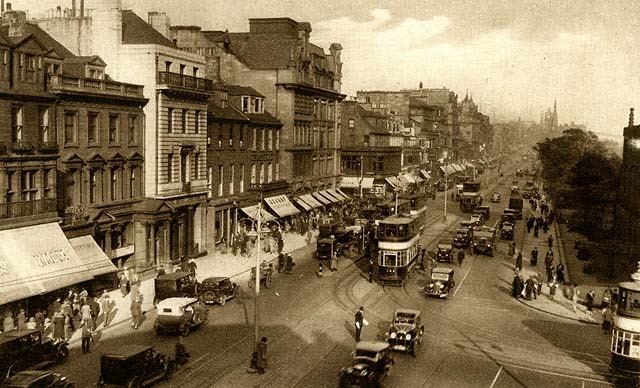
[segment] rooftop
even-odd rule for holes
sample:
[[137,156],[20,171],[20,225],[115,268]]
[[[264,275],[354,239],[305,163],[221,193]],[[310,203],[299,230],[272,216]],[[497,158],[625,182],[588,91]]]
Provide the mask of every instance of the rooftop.
[[152,44],[165,46],[171,48],[177,48],[177,46],[170,40],[163,35],[132,11],[130,10],[122,10],[122,44]]

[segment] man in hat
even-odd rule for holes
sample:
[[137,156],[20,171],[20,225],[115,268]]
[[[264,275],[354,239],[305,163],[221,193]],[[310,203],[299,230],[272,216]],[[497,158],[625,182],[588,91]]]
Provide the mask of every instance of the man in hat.
[[364,325],[364,315],[363,317],[364,307],[360,306],[359,310],[355,313],[355,333],[356,341],[358,342],[360,341],[360,337],[363,325]]
[[264,374],[266,370],[267,366],[267,348],[268,342],[267,337],[262,337],[258,345],[257,350],[256,366],[259,374]]

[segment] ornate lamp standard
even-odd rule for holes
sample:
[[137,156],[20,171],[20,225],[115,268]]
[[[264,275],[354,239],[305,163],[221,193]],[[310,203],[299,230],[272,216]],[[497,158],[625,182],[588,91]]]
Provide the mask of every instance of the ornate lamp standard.
[[448,176],[447,161],[448,154],[447,150],[443,150],[444,171],[445,182],[444,195],[444,204],[443,221],[447,221],[447,192],[448,184],[447,180]]

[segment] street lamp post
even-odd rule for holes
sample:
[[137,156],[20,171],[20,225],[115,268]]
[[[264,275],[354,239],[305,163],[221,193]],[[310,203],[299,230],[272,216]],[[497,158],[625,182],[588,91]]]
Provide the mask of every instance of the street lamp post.
[[446,150],[443,153],[443,159],[445,168],[444,169],[445,184],[444,195],[444,204],[443,221],[447,221],[447,192],[448,184],[447,180],[448,176],[447,162],[447,158],[448,154]]
[[259,338],[259,306],[260,284],[260,267],[261,231],[262,226],[261,225],[262,195],[261,193],[258,206],[257,219],[257,233],[256,256],[256,268],[255,291],[254,325],[254,351],[257,352],[258,350]]
[[361,154],[360,157],[360,188],[360,197],[362,200],[363,194],[363,154]]

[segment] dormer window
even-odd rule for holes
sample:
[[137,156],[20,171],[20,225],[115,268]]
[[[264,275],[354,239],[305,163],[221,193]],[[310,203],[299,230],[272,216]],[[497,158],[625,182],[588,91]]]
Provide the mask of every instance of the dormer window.
[[224,91],[220,93],[220,104],[222,108],[226,108],[226,104],[227,102],[228,96],[227,92],[224,92]]
[[254,98],[253,101],[253,109],[252,113],[260,114],[263,113],[264,109],[263,99],[261,98]]
[[242,112],[245,113],[250,113],[250,97],[248,96],[242,96],[241,100],[242,106]]

